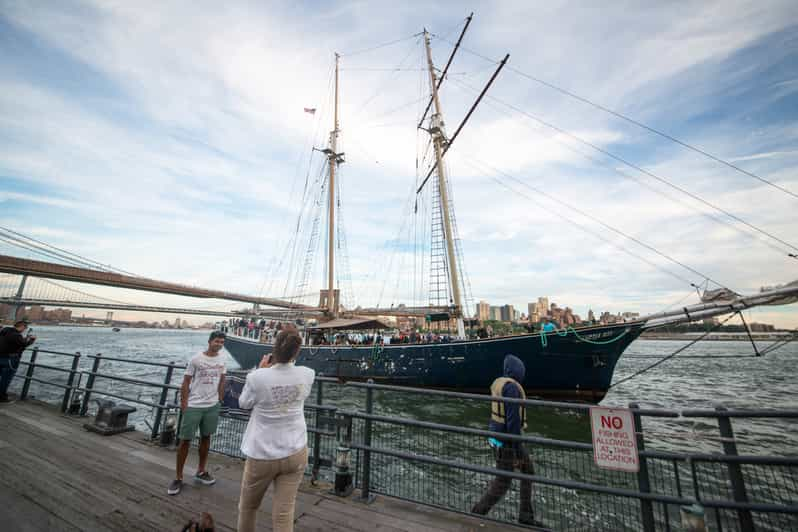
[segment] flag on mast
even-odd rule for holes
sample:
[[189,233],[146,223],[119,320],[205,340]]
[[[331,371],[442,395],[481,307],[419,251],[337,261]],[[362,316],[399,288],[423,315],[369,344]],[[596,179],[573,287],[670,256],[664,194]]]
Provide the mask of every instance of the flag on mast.
[[305,107],[304,110],[305,113],[314,114],[315,114],[316,110],[316,108],[311,108]]

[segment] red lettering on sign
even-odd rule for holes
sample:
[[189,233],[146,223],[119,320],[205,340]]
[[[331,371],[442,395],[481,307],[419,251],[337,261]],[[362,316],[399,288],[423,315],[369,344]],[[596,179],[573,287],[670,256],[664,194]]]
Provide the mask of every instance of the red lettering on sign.
[[623,422],[621,418],[617,416],[600,416],[602,428],[613,428],[617,430],[621,429],[623,426]]

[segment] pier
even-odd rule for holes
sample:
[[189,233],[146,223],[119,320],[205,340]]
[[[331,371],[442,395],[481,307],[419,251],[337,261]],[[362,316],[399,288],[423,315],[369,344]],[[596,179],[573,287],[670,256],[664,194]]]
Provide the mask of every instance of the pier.
[[[536,517],[552,530],[681,531],[686,508],[698,508],[707,531],[798,530],[798,456],[794,455],[798,410],[728,409],[719,404],[682,411],[628,404],[634,423],[640,466],[636,473],[598,468],[590,438],[589,405],[528,399],[503,399],[525,405],[531,428],[556,418],[568,423],[562,434],[507,436],[484,430],[490,396],[362,383],[318,377],[306,406],[310,452],[306,483],[301,487],[296,516],[297,530],[533,530],[518,524],[518,482],[484,519],[469,512],[495,475],[532,481]],[[0,492],[0,517],[15,530],[53,529],[177,529],[201,511],[211,512],[222,530],[234,529],[242,462],[240,442],[248,414],[231,410],[221,417],[218,431],[212,440],[210,469],[220,482],[210,488],[189,485],[178,497],[166,496],[166,487],[173,475],[174,449],[157,445],[176,413],[174,376],[182,368],[181,364],[37,349],[26,351],[11,389],[20,395],[16,403],[0,405],[0,446],[7,461]],[[107,398],[139,408],[137,425],[148,424],[149,431],[103,436],[84,431],[83,424],[91,421],[95,398]],[[534,461],[534,474],[496,470],[494,456],[485,442],[489,436],[523,441]],[[347,463],[352,492],[340,497],[331,493],[331,484],[339,473],[335,463]],[[453,421],[452,413],[468,412],[474,422]],[[261,524],[270,523],[268,499],[262,506]],[[189,479],[196,456],[192,450],[185,473]],[[404,414],[395,415],[401,403]]]
[[[218,481],[213,487],[195,485],[188,479],[179,496],[168,496],[165,488],[174,475],[175,452],[152,444],[145,433],[133,432],[106,437],[86,431],[82,426],[86,419],[62,415],[56,407],[35,400],[0,405],[0,450],[4,457],[4,470],[0,478],[0,521],[4,530],[20,532],[46,530],[83,531],[142,530],[179,531],[190,518],[197,519],[200,511],[211,512],[218,530],[235,530],[239,490],[243,461],[213,452],[209,458],[209,469]],[[518,528],[457,514],[447,513],[425,506],[382,496],[368,505],[357,501],[357,497],[343,498],[330,495],[330,483],[320,482],[314,487],[308,479],[301,487],[297,499],[295,531],[425,531],[429,532],[523,530]],[[271,495],[267,492],[259,516],[259,529],[271,529]],[[186,467],[186,480],[193,475],[192,465],[196,465],[196,453],[192,452]]]

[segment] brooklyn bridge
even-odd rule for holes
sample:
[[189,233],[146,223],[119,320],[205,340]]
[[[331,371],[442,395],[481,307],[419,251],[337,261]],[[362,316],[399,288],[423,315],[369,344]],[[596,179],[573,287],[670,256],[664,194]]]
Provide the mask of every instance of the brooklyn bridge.
[[[147,312],[224,317],[257,316],[267,318],[285,319],[298,315],[321,315],[325,309],[300,303],[291,300],[249,295],[180,284],[100,269],[69,265],[4,255],[0,255],[0,303],[11,307],[8,318],[12,319],[19,308],[30,305],[57,307]],[[144,304],[116,296],[112,298],[92,291],[92,286],[121,288],[127,294],[131,294],[130,290],[176,296],[182,296],[180,305]],[[358,309],[358,314],[369,315],[419,315],[429,312],[446,311],[435,307],[383,309]]]

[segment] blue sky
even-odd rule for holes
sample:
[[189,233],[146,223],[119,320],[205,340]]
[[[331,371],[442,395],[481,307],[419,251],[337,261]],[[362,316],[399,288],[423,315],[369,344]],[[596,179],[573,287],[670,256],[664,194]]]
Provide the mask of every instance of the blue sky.
[[[412,225],[404,225],[416,172],[417,133],[414,127],[424,89],[422,48],[414,35],[426,26],[432,31],[435,62],[442,66],[467,12],[476,12],[464,46],[496,61],[509,51],[509,65],[665,131],[798,193],[798,5],[794,2],[633,2],[599,7],[575,2],[500,2],[487,9],[478,2],[452,4],[361,2],[317,3],[173,2],[142,4],[64,1],[47,5],[0,1],[0,224],[141,275],[218,288],[283,296],[286,271],[277,271],[299,209],[311,145],[323,146],[329,126],[329,77],[333,51],[341,52],[341,141],[348,157],[342,172],[349,264],[356,304],[412,302],[421,290],[408,288]],[[494,167],[567,202],[742,293],[798,279],[798,262],[771,248],[738,223],[733,228],[707,216],[723,217],[664,185],[533,121],[537,117],[659,175],[796,246],[797,199],[506,69],[447,156],[466,266],[475,299],[520,307],[542,295],[577,309],[654,312],[689,296],[689,285],[618,250],[619,245],[693,281],[696,276],[611,234],[562,206],[510,180],[514,193],[491,179]],[[467,51],[459,53],[441,95],[451,133],[492,71],[492,64]],[[753,320],[798,327],[795,308],[753,311]],[[613,244],[573,227],[566,219],[588,225]],[[402,42],[367,52],[353,53],[405,36]],[[312,276],[317,289],[323,274],[320,259]],[[320,108],[314,117],[302,112],[303,106]]]

